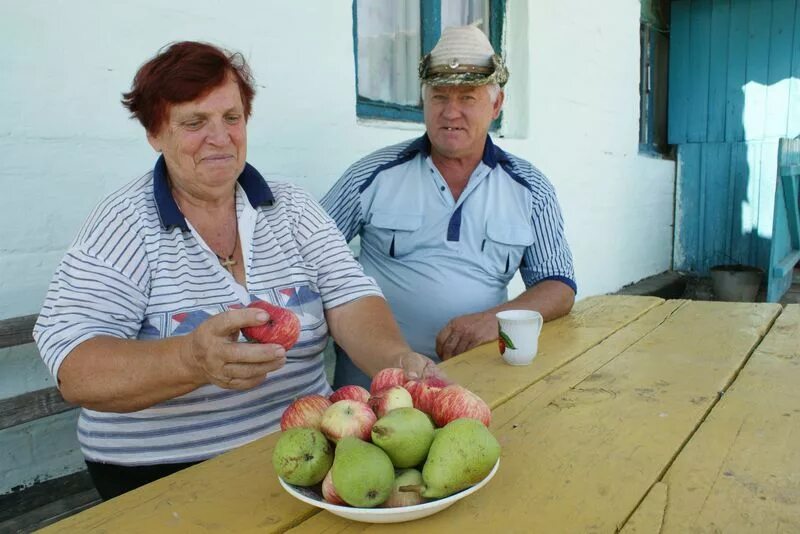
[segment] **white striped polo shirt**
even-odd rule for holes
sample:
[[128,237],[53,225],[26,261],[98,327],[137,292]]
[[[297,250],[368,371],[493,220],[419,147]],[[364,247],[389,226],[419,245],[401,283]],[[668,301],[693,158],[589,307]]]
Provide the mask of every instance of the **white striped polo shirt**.
[[171,194],[162,156],[152,171],[109,196],[96,207],[63,258],[50,285],[34,333],[41,355],[54,377],[70,351],[83,341],[98,335],[145,340],[187,334],[209,317],[233,307],[241,307],[256,297],[293,310],[301,320],[301,335],[296,345],[288,351],[286,365],[251,390],[237,391],[206,385],[184,395],[137,412],[121,414],[82,409],[78,423],[78,436],[84,455],[90,460],[125,465],[189,462],[206,459],[277,430],[283,409],[296,397],[314,393],[329,394],[321,356],[329,335],[323,311],[365,296],[381,294],[374,281],[366,277],[332,220],[306,192],[288,183],[271,182],[269,187],[257,170],[247,164],[237,183],[236,205],[247,287],[239,286],[181,214]]
[[545,280],[557,280],[576,290],[572,256],[564,234],[564,223],[553,186],[542,173],[528,162],[502,150],[487,136],[482,159],[470,177],[466,188],[456,201],[430,157],[430,140],[424,136],[379,150],[352,165],[321,201],[348,241],[357,235],[361,236],[360,260],[366,273],[378,282],[407,340],[415,351],[435,357],[435,337],[448,321],[461,315],[483,311],[507,301],[507,285],[518,269],[527,288]]

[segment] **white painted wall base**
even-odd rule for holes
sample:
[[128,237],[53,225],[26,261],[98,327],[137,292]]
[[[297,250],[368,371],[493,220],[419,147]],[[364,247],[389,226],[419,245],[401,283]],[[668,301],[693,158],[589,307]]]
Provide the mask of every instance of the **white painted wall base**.
[[66,412],[6,429],[0,431],[0,496],[16,489],[29,486],[33,483],[68,475],[86,468],[77,440],[76,429],[78,410]]

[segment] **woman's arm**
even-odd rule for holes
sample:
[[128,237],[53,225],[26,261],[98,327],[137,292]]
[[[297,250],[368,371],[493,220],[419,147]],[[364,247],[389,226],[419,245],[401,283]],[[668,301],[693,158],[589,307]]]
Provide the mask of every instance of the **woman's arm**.
[[97,336],[81,343],[71,351],[59,368],[58,380],[61,393],[67,401],[96,411],[123,412],[138,411],[189,392],[207,383],[230,389],[248,389],[262,382],[268,373],[281,368],[285,362],[285,350],[280,345],[241,343],[236,341],[240,328],[264,323],[268,317],[264,311],[245,308],[222,313],[208,319],[189,334],[155,341],[128,340],[107,336]]
[[435,364],[423,355],[413,352],[405,341],[391,313],[389,306],[383,298],[375,296],[367,296],[327,310],[326,317],[330,331],[336,341],[360,369],[370,376],[387,367],[401,367],[411,376],[427,376],[435,371]]

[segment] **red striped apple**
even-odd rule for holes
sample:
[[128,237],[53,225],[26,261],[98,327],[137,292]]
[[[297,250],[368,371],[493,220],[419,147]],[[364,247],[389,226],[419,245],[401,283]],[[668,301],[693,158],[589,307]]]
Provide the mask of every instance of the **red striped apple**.
[[365,441],[370,441],[372,427],[377,418],[370,406],[363,402],[345,399],[335,402],[323,412],[320,428],[327,438],[334,442],[338,442],[342,437],[352,436]]
[[276,344],[281,345],[287,350],[294,346],[300,335],[301,326],[299,318],[292,311],[261,300],[255,300],[246,307],[260,309],[266,311],[269,316],[265,324],[242,328],[243,335],[252,342]]
[[343,506],[348,506],[346,502],[340,498],[333,484],[332,477],[332,471],[329,470],[322,483],[321,489],[324,500],[331,504]]
[[[436,397],[439,392],[446,385],[443,381],[436,379],[436,381],[430,380],[411,380],[405,383],[404,387],[411,395],[413,402],[413,407],[429,415],[433,413],[433,409]],[[433,383],[440,383],[445,384],[442,386],[434,386]]]
[[333,404],[328,399],[321,395],[314,394],[298,398],[289,405],[282,415],[280,424],[282,432],[293,427],[313,428],[319,430],[323,413]]
[[402,386],[407,380],[407,378],[404,370],[400,368],[385,368],[378,372],[372,379],[370,387],[370,393],[373,395],[379,391],[386,388],[398,385]]
[[436,425],[442,427],[454,420],[461,418],[470,418],[479,420],[488,428],[491,420],[491,409],[482,399],[462,386],[456,385],[451,385],[442,389],[436,396],[432,415]]
[[349,399],[364,402],[368,402],[371,394],[363,387],[356,385],[346,385],[336,390],[329,398],[332,403],[341,400]]
[[413,401],[411,395],[403,386],[397,385],[379,391],[370,397],[368,404],[373,410],[379,419],[392,410],[405,407],[413,407]]

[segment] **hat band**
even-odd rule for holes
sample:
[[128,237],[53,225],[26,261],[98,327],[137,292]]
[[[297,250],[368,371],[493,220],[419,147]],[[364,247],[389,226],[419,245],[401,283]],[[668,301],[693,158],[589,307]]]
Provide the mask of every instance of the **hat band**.
[[432,75],[443,74],[466,73],[484,74],[488,75],[492,74],[495,70],[493,66],[484,66],[459,64],[455,66],[446,65],[436,66],[431,66],[427,68],[427,74]]

